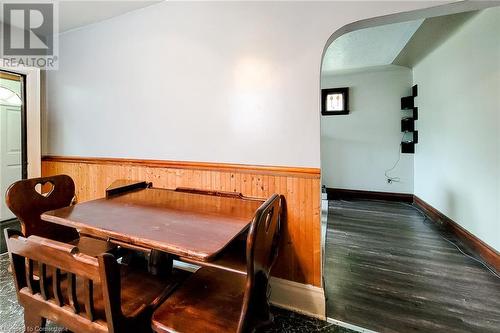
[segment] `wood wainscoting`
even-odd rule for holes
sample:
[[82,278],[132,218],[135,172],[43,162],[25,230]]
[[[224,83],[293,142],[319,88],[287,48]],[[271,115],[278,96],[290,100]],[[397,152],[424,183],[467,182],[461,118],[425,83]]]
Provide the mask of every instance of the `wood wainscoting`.
[[77,200],[81,202],[103,197],[107,186],[117,179],[149,180],[156,187],[171,189],[186,187],[210,190],[239,192],[246,196],[266,198],[275,193],[282,194],[286,201],[286,215],[279,257],[273,271],[273,276],[305,284],[321,286],[320,203],[320,168],[304,168],[211,163],[107,158],[93,158],[44,156],[42,160],[42,176],[66,174],[74,179],[76,186]]

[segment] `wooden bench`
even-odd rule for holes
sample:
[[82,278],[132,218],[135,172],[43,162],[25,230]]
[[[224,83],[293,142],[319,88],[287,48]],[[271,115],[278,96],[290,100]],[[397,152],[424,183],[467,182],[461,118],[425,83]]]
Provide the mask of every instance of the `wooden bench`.
[[[44,329],[46,318],[74,332],[149,332],[152,311],[170,294],[180,281],[187,277],[188,273],[174,270],[169,277],[158,278],[144,271],[128,269],[118,264],[113,254],[105,253],[95,257],[80,253],[76,246],[33,235],[26,238],[18,231],[7,229],[5,235],[13,272],[18,299],[19,303],[24,307],[24,313],[26,332],[35,332]],[[39,277],[33,274],[34,263],[39,265]],[[47,278],[50,271],[52,278]]]
[[195,273],[153,313],[152,327],[155,332],[246,332],[272,322],[268,298],[268,288],[269,274],[277,256],[280,230],[281,206],[282,202],[281,197],[275,194],[267,200],[257,211],[250,227],[246,243],[246,275],[223,268],[204,266]]

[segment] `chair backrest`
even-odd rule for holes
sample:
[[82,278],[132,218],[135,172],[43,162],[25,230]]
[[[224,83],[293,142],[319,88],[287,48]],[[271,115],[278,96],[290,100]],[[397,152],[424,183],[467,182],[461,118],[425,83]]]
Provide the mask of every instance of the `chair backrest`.
[[[5,229],[5,237],[10,258],[19,302],[25,307],[25,311],[31,311],[35,314],[63,325],[72,331],[105,332],[119,331],[118,326],[122,315],[120,296],[120,278],[119,267],[113,255],[105,253],[96,258],[80,253],[76,246],[33,235],[26,238],[18,231],[10,229]],[[105,316],[96,313],[94,306],[95,300],[102,300],[105,312]],[[97,283],[101,286],[102,293],[95,292],[94,287]],[[38,270],[38,279],[34,278],[33,270],[36,266]]]
[[257,308],[267,303],[267,299],[255,299],[257,298],[267,297],[262,295],[267,295],[268,281],[271,269],[276,260],[278,253],[280,234],[282,210],[282,204],[284,200],[281,196],[274,194],[261,205],[257,211],[250,227],[247,238],[246,250],[247,270],[247,281],[242,310],[240,318],[238,331],[242,332],[247,330],[246,325],[251,325],[251,319],[246,315],[250,313],[254,315],[258,312],[265,310]]
[[[14,213],[21,223],[21,228],[24,235],[29,236],[34,235],[62,241],[69,241],[77,238],[78,234],[75,229],[55,224],[41,220],[40,216],[44,212],[68,206],[71,204],[75,194],[75,185],[71,177],[64,175],[57,175],[48,177],[27,179],[18,181],[12,184],[8,189],[6,195],[6,203],[9,209]],[[36,189],[37,186],[51,187],[47,193],[43,194],[39,193]]]

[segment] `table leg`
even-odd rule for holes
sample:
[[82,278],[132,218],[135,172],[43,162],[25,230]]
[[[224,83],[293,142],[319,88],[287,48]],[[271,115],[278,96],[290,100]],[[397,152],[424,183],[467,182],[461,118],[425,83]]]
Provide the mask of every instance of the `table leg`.
[[171,274],[173,265],[173,260],[172,256],[165,252],[157,250],[152,250],[149,256],[148,265],[148,269],[151,274],[159,276],[168,276]]

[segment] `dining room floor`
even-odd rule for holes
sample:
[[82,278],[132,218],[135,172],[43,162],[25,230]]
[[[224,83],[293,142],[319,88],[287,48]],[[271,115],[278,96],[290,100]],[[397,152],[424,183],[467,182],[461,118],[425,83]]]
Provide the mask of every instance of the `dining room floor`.
[[[9,259],[7,254],[0,254],[0,333],[15,333],[24,331],[23,318],[23,311],[22,307],[18,305],[13,280],[11,274],[7,271]],[[275,317],[275,324],[261,331],[267,333],[287,332],[291,333],[296,332],[312,332],[335,333],[350,333],[354,331],[317,319],[302,315],[289,311],[273,307],[272,311]],[[63,332],[63,329],[49,322],[45,332]]]
[[326,244],[325,279],[325,290],[327,297],[327,317],[379,332],[500,332],[500,280],[479,263],[463,255],[455,246],[459,244],[454,236],[438,228],[413,206],[404,203],[362,200],[347,201],[330,201]]

